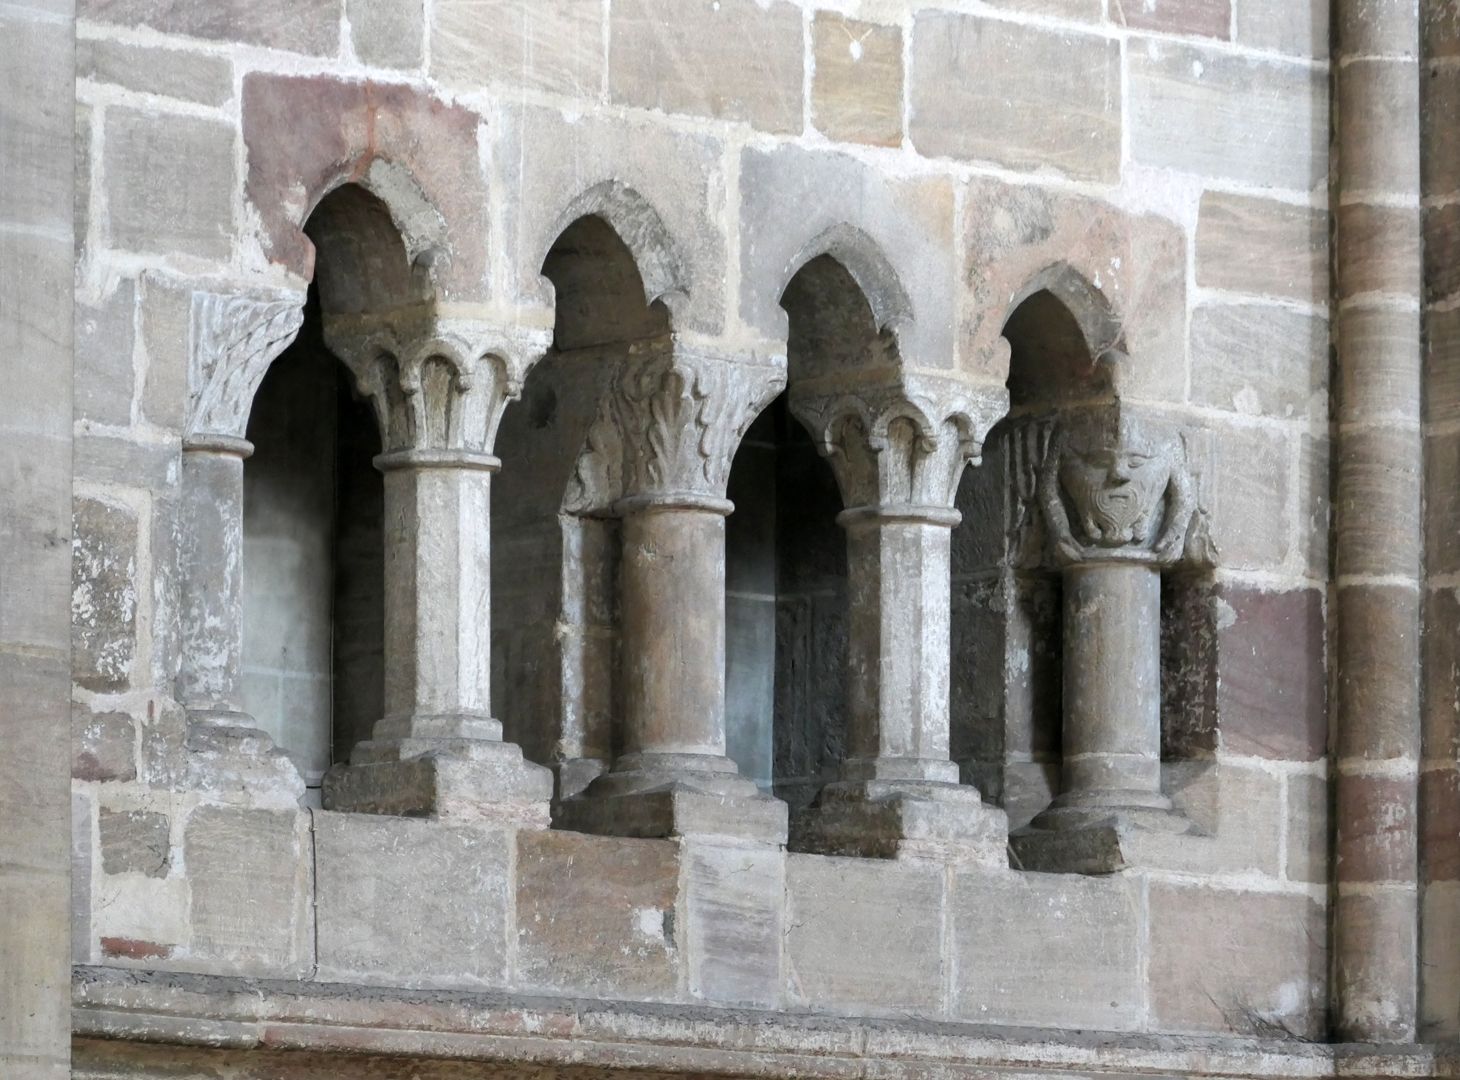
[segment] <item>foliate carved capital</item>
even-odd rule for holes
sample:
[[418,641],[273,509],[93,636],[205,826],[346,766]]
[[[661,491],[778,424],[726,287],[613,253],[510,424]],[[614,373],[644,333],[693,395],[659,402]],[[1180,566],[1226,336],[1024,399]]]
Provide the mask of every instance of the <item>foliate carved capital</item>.
[[253,398],[271,362],[291,343],[302,325],[305,296],[301,293],[252,294],[242,293],[223,294],[200,291],[192,293],[189,317],[189,350],[188,395],[185,436],[188,441],[205,442],[220,437],[243,440]]
[[385,453],[405,451],[449,451],[490,456],[506,403],[519,397],[525,376],[551,343],[549,331],[509,329],[474,318],[432,316],[416,320],[369,323],[354,319],[326,320],[325,342],[350,370],[358,391],[372,403],[380,428]]
[[1197,434],[1118,401],[1068,410],[1055,418],[1037,439],[1045,444],[1033,492],[1045,534],[1043,558],[1056,567],[1088,562],[1128,561],[1160,566],[1213,564],[1216,557],[1207,515],[1200,502],[1194,449]]
[[979,461],[988,429],[1006,409],[1007,397],[1003,390],[979,388],[954,379],[903,374],[894,381],[827,392],[818,386],[793,388],[789,407],[808,429],[831,464],[847,509],[952,511],[963,469]]
[[783,358],[741,359],[686,345],[672,337],[634,344],[612,372],[564,507],[577,513],[608,509],[621,499],[636,497],[723,500],[733,457],[749,425],[786,384]]

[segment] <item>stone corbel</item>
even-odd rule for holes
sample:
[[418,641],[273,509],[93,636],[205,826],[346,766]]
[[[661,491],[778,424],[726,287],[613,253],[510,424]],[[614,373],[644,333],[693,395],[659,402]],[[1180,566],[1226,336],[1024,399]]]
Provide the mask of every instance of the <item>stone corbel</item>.
[[299,293],[281,293],[269,295],[221,294],[198,291],[192,294],[190,314],[190,342],[185,443],[206,442],[220,437],[243,440],[254,395],[270,364],[294,339],[302,325],[305,296]]

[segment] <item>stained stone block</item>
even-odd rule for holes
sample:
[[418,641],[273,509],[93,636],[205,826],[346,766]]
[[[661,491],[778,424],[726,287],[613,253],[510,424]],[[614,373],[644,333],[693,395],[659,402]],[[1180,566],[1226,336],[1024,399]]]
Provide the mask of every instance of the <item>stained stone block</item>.
[[[922,154],[991,162],[1022,171],[1050,167],[1076,179],[1112,181],[1118,177],[1121,153],[1121,82],[1119,45],[1116,40],[989,20],[948,12],[919,11],[913,29],[910,138]],[[981,76],[998,70],[997,80]]]
[[424,0],[346,0],[346,16],[350,24],[351,42],[357,57],[364,63],[373,66],[404,69],[418,69],[423,61],[424,41]]
[[190,116],[159,116],[114,106],[106,112],[104,177],[109,246],[127,251],[168,255],[190,255],[225,261],[232,249],[235,178],[234,148],[235,130],[231,124]]
[[81,0],[76,4],[78,20],[106,23],[128,28],[143,27],[162,32],[225,42],[238,42],[319,55],[334,55],[338,48],[342,0],[219,0],[201,5],[173,0]]
[[1344,236],[1348,254],[1338,262],[1338,296],[1341,301],[1374,293],[1400,298],[1419,298],[1422,291],[1422,238],[1418,220],[1420,209],[1356,204],[1341,205],[1336,211],[1338,232]]
[[1127,88],[1130,152],[1134,162],[1261,186],[1309,192],[1326,181],[1328,132],[1327,75],[1304,66],[1233,55],[1151,39],[1131,39],[1128,55],[1129,80]]
[[1147,30],[1180,35],[1199,36],[1228,40],[1231,36],[1232,0],[1116,0],[1111,6],[1111,18],[1115,23],[1137,30]]
[[675,914],[679,880],[678,845],[668,841],[595,837],[556,831],[518,833],[516,914],[517,938],[515,979],[526,987],[547,991],[668,1001],[676,995],[682,954]]
[[309,971],[313,954],[312,889],[309,852],[309,817],[302,812],[202,806],[192,813],[185,826],[183,856],[190,887],[189,918],[192,936],[187,967],[208,972],[278,978],[300,978]]
[[110,292],[95,301],[80,295],[75,309],[74,406],[77,418],[117,426],[129,426],[136,378],[133,363],[133,331],[135,315],[135,289],[132,281],[124,279]]
[[1354,60],[1343,67],[1341,77],[1336,80],[1337,99],[1336,112],[1344,118],[1338,129],[1338,152],[1343,163],[1341,182],[1348,198],[1371,194],[1418,198],[1420,183],[1420,155],[1414,152],[1420,136],[1420,115],[1415,106],[1416,74],[1412,60]]
[[1406,882],[1415,880],[1417,858],[1413,838],[1418,828],[1413,779],[1409,778],[1339,772],[1335,780],[1335,804],[1339,816],[1335,848],[1335,859],[1347,882]]
[[1419,1040],[1455,1039],[1460,1033],[1460,965],[1456,965],[1456,942],[1460,940],[1460,886],[1453,882],[1426,885],[1421,894],[1420,923],[1421,927]]
[[504,985],[507,968],[513,834],[506,830],[449,826],[440,822],[318,811],[314,816],[319,978],[328,981],[414,987],[473,988]]
[[1199,403],[1246,414],[1290,418],[1325,418],[1328,406],[1328,325],[1325,319],[1278,306],[1243,304],[1239,305],[1202,305],[1192,314],[1191,333],[1192,397]]
[[1326,697],[1324,596],[1317,589],[1271,592],[1225,584],[1219,595],[1218,708],[1222,748],[1229,753],[1295,761],[1321,760],[1326,752],[1328,721]]
[[854,20],[831,12],[817,12],[813,24],[813,52],[815,64],[811,90],[812,121],[816,128],[832,139],[897,147],[902,141],[903,98],[903,41],[901,28]]
[[74,526],[72,621],[73,665],[77,684],[90,691],[115,692],[129,688],[136,648],[138,523],[134,512],[128,508],[80,496],[75,501]]
[[1460,293],[1460,252],[1460,204],[1427,207],[1423,214],[1423,224],[1425,297],[1428,302],[1435,303],[1453,298]]
[[233,66],[226,57],[181,50],[149,47],[101,39],[81,39],[77,43],[77,77],[120,86],[133,91],[219,107],[233,98]]
[[1209,886],[1154,883],[1149,886],[1151,1023],[1159,1030],[1174,1032],[1229,1032],[1257,1035],[1287,1034],[1301,1038],[1315,1038],[1323,1031],[1327,989],[1326,917],[1323,907],[1303,894],[1236,892]]
[[1236,14],[1236,42],[1250,47],[1284,53],[1305,58],[1327,57],[1329,46],[1329,0],[1293,0],[1287,3],[1238,3]]
[[935,1011],[941,1007],[945,945],[943,938],[944,907],[943,868],[927,865],[792,854],[786,857],[787,900],[785,954],[786,993],[790,1002],[879,1014]]
[[[1360,730],[1356,724],[1335,724],[1337,758],[1363,757],[1371,759],[1418,758],[1420,746],[1414,718],[1420,714],[1420,689],[1417,678],[1406,674],[1415,671],[1419,652],[1414,631],[1419,624],[1420,600],[1416,588],[1407,585],[1356,584],[1339,587],[1334,598],[1333,619],[1338,631],[1334,656],[1336,671],[1335,694],[1343,715],[1368,718]],[[1362,628],[1359,632],[1343,632],[1343,627]]]
[[1453,827],[1453,822],[1460,819],[1460,771],[1449,765],[1428,765],[1421,772],[1419,782],[1419,838],[1422,878],[1425,882],[1460,881],[1460,835]]
[[132,718],[124,712],[93,712],[80,704],[72,708],[72,778],[88,781],[124,781],[136,778],[135,727]]
[[1210,472],[1211,507],[1215,537],[1224,567],[1250,569],[1276,569],[1285,561],[1291,548],[1291,523],[1288,519],[1292,447],[1288,433],[1277,428],[1228,426],[1216,430],[1216,460]]
[[696,998],[724,1004],[775,1007],[781,994],[781,954],[784,935],[785,857],[780,850],[766,846],[732,846],[707,843],[696,839],[684,842],[681,852],[689,992]]
[[1454,759],[1460,756],[1460,716],[1452,706],[1460,697],[1460,597],[1454,589],[1430,588],[1424,598],[1422,647],[1424,683],[1422,698],[1424,705],[1422,737],[1427,756]]
[[615,103],[745,122],[762,131],[799,134],[803,121],[803,28],[800,8],[782,0],[620,0],[610,9],[609,95]]
[[601,6],[576,0],[545,0],[527,5],[509,0],[439,0],[431,6],[431,75],[447,85],[473,89],[497,83],[597,100],[601,92],[604,61],[604,12]]
[[1362,1031],[1380,1033],[1381,1040],[1395,1042],[1407,1041],[1416,1012],[1416,967],[1417,947],[1415,919],[1416,895],[1410,887],[1389,891],[1341,895],[1334,901],[1335,948],[1341,967],[1336,977],[1343,979],[1349,1023],[1360,1025]]
[[952,960],[958,973],[952,1009],[957,1018],[985,1023],[1086,1028],[1109,1031],[1138,1029],[1143,1019],[1142,966],[1140,962],[1143,900],[1139,883],[1125,877],[1087,878],[1063,875],[962,872],[954,876],[950,915]]
[[1202,286],[1324,304],[1328,297],[1328,217],[1323,211],[1303,206],[1220,192],[1205,192],[1201,199],[1197,232],[1197,283]]
[[165,814],[146,811],[115,811],[102,806],[99,815],[99,832],[103,871],[108,874],[136,873],[155,878],[166,877],[171,861],[170,820]]

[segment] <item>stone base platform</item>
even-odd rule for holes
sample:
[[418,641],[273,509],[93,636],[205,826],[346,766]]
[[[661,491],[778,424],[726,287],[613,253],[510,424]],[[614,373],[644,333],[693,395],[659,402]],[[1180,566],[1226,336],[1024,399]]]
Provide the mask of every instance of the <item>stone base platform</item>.
[[984,802],[976,789],[954,783],[867,780],[835,782],[824,787],[815,806],[796,819],[792,835],[793,849],[866,858],[935,858],[999,868],[1007,864],[1007,817],[1003,811]]
[[753,784],[745,784],[751,793],[730,794],[704,791],[682,783],[670,783],[654,790],[583,795],[562,801],[555,810],[554,827],[581,832],[626,837],[657,838],[695,836],[715,836],[779,846],[787,841],[787,808],[785,802],[755,792]]
[[349,1074],[380,1080],[437,1080],[532,1075],[574,1077],[651,1074],[738,1077],[798,1076],[812,1080],[844,1080],[849,1077],[915,1080],[929,1076],[1178,1077],[1314,1080],[1345,1077],[1458,1077],[1460,1048],[1440,1046],[1373,1047],[1258,1038],[1122,1035],[923,1021],[825,1017],[679,1005],[667,1006],[561,998],[396,990],[77,967],[73,979],[73,1076],[80,1080],[226,1075],[241,1080],[307,1080]]

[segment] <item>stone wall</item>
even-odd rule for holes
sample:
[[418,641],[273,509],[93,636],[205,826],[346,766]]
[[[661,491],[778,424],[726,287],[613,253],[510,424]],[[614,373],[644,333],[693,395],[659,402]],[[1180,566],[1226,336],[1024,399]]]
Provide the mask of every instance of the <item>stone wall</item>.
[[[312,982],[523,993],[1126,1032],[1323,1037],[1328,1003],[1329,72],[1327,2],[1046,0],[827,3],[749,0],[164,2],[81,0],[77,52],[76,595],[74,681],[76,964]],[[951,539],[952,751],[966,781],[954,818],[984,830],[972,854],[902,807],[888,859],[826,855],[836,844],[744,834],[786,810],[729,783],[654,834],[651,811],[574,818],[570,804],[625,756],[628,712],[654,717],[655,679],[672,666],[721,689],[723,754],[800,811],[858,736],[849,701],[868,679],[851,642],[910,651],[924,633],[867,626],[869,565],[893,577],[913,560],[847,549],[834,515],[857,504],[858,474],[810,461],[817,442],[848,459],[846,427],[809,432],[824,386],[870,395],[890,355],[905,386],[960,386],[983,458],[963,477]],[[1162,787],[1183,827],[1122,848],[1118,874],[1033,873],[1002,849],[1060,790],[1059,573],[1020,562],[1034,487],[1017,441],[1050,418],[1061,319],[1072,322],[1085,367],[1118,350],[1121,406],[1177,431],[1216,554],[1162,571]],[[260,379],[297,330],[311,280],[320,288],[324,338],[377,411],[386,461],[383,698],[365,692],[373,659],[341,678],[337,603],[334,696],[404,725],[352,757],[359,727],[332,754],[393,780],[339,791],[341,803],[420,816],[304,809],[298,771],[251,726],[229,680],[255,607],[249,516],[266,435],[248,424]],[[734,499],[774,520],[771,543],[736,513],[716,590],[623,595],[656,554],[713,582],[702,557],[725,487],[656,484],[623,433],[654,431],[615,380],[666,348],[707,379],[684,392],[705,400],[759,371],[789,383],[782,433],[743,430],[780,385],[743,390],[744,425],[704,455],[713,474],[775,446],[771,476]],[[936,695],[936,677],[899,684],[891,664],[883,706],[912,716],[918,761],[937,759],[936,736],[896,690]],[[463,756],[427,776],[405,761],[410,739],[450,739]],[[867,505],[917,502],[912,544],[951,524],[908,495],[878,488]],[[725,602],[730,644],[718,655],[692,632]],[[442,400],[474,408],[475,442],[428,410]],[[461,776],[510,805],[457,811]],[[695,662],[634,666],[644,639]],[[941,462],[943,427],[910,444]],[[686,692],[669,718],[715,711]],[[653,745],[713,758],[690,738]],[[301,696],[279,714],[315,714]]]

